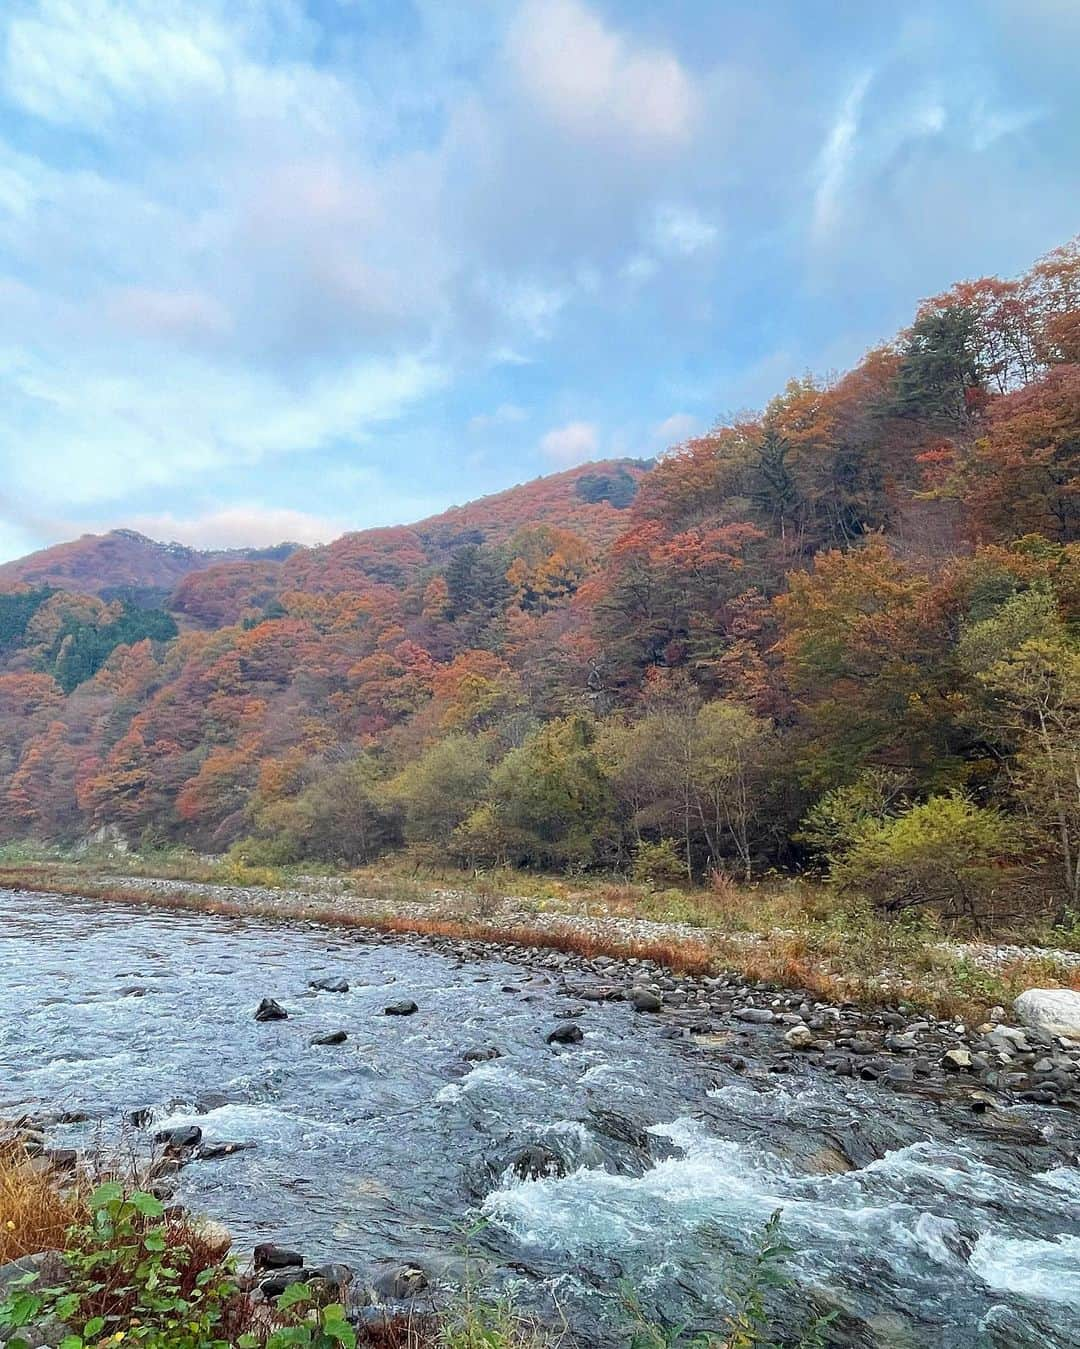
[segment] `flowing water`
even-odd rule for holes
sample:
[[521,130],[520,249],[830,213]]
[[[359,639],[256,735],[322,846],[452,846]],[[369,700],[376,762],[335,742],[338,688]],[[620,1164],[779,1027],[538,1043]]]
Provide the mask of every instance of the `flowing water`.
[[[932,1102],[813,1071],[737,1073],[719,1063],[715,1046],[670,1038],[663,1019],[637,1015],[622,1003],[590,1003],[577,1018],[587,1033],[582,1045],[549,1046],[544,1038],[571,1007],[558,975],[500,962],[468,963],[416,941],[384,941],[349,931],[154,911],[37,895],[0,893],[0,1115],[54,1108],[91,1113],[91,1121],[54,1130],[57,1144],[108,1143],[126,1112],[152,1106],[155,1129],[193,1121],[209,1140],[251,1141],[255,1148],[183,1170],[179,1198],[228,1223],[242,1246],[270,1238],[366,1272],[378,1264],[414,1262],[445,1278],[461,1278],[464,1259],[481,1284],[513,1290],[518,1301],[566,1318],[582,1344],[626,1344],[628,1289],[648,1315],[715,1327],[730,1288],[769,1215],[780,1209],[793,1284],[776,1296],[794,1324],[808,1307],[841,1309],[829,1342],[885,1347],[1080,1346],[1080,1177],[1075,1116],[1025,1107],[976,1117],[962,1101]],[[560,1155],[567,1174],[520,1180],[510,1164],[520,1147],[537,1143]],[[740,1052],[767,1066],[775,1052],[776,1030],[741,1027]],[[256,1024],[252,1010],[267,995],[289,1007],[288,1021]],[[351,982],[348,994],[313,993],[310,980],[339,974]],[[341,1028],[350,1036],[341,1047],[310,1047],[311,1037]],[[420,1005],[411,1018],[386,1016],[383,1007],[405,997]],[[503,1057],[471,1065],[461,1054],[491,1046]]]

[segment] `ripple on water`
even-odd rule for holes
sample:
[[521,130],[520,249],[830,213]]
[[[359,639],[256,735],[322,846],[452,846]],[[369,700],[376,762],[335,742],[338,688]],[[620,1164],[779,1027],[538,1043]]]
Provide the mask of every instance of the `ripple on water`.
[[[298,924],[276,929],[226,918],[132,910],[80,901],[0,894],[0,1082],[14,1112],[36,1105],[90,1108],[107,1120],[57,1131],[63,1141],[87,1142],[135,1107],[154,1107],[153,1129],[194,1121],[210,1140],[254,1141],[255,1150],[183,1171],[181,1199],[231,1223],[241,1244],[268,1238],[362,1267],[388,1259],[433,1260],[457,1249],[478,1203],[491,1224],[475,1240],[487,1253],[557,1289],[591,1345],[597,1316],[612,1316],[626,1280],[676,1319],[716,1304],[732,1255],[749,1251],[764,1221],[779,1208],[800,1292],[817,1288],[864,1324],[907,1326],[919,1346],[1069,1345],[1080,1306],[1080,1175],[1057,1136],[1027,1149],[964,1128],[927,1105],[870,1085],[814,1077],[803,1062],[781,1083],[731,1074],[704,1048],[663,1038],[663,1021],[638,1017],[622,1003],[591,1003],[581,1017],[586,1043],[554,1051],[544,1037],[566,1014],[558,980],[531,984],[519,968],[494,960],[484,972],[416,945],[378,942]],[[505,1161],[530,1143],[552,1147],[570,1171],[564,1176],[521,1181]],[[406,1021],[381,1015],[391,984],[420,1009]],[[263,995],[282,1000],[290,1020],[263,1026],[252,1019]],[[348,995],[313,994],[309,981],[329,973],[350,980]],[[822,1175],[814,1171],[814,1158],[832,1142],[852,1157]],[[313,1035],[345,1028],[349,1043],[331,1054],[309,1047]],[[503,1057],[463,1068],[464,1051],[497,1042]],[[153,997],[119,997],[117,980],[153,984]],[[754,1060],[753,1035],[740,1048]],[[1054,1115],[1059,1134],[1073,1122]]]

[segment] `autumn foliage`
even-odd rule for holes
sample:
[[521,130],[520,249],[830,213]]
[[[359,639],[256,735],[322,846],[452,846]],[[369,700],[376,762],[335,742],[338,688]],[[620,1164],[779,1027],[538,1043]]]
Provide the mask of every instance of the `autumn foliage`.
[[[963,820],[983,840],[1017,829],[998,859],[978,858],[980,883],[1019,893],[1033,874],[1066,905],[1080,899],[1077,630],[1080,613],[1080,245],[1074,242],[1040,260],[1023,278],[968,280],[920,305],[909,328],[836,379],[794,378],[759,414],[674,447],[655,462],[607,461],[556,474],[409,526],[352,533],[325,547],[234,558],[159,555],[141,576],[130,535],[108,544],[106,560],[131,588],[160,587],[155,597],[112,594],[94,573],[92,539],[0,572],[0,788],[6,834],[72,841],[100,824],[118,825],[134,843],[182,841],[217,851],[234,845],[278,859],[364,860],[391,846],[431,844],[473,866],[499,862],[576,868],[674,865],[687,871],[830,864],[802,823],[824,802],[861,800],[864,848],[894,846],[931,818]],[[893,783],[877,815],[867,784]]]

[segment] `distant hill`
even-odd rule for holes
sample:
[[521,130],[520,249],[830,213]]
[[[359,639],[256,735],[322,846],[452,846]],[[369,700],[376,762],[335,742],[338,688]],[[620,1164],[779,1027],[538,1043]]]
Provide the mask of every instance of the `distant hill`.
[[159,543],[133,530],[117,529],[101,535],[88,534],[0,565],[0,592],[22,586],[45,586],[108,599],[121,597],[144,606],[157,604],[167,597],[185,575],[219,563],[264,560],[282,561],[293,553],[298,545],[287,543],[264,549],[197,550],[178,543]]

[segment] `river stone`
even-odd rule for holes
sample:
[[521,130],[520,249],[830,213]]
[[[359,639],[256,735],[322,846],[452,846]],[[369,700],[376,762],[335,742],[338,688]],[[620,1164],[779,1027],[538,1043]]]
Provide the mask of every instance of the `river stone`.
[[493,1060],[502,1057],[502,1051],[496,1047],[478,1048],[467,1050],[461,1055],[463,1062],[474,1063],[479,1063]]
[[223,1159],[242,1151],[253,1149],[256,1145],[250,1141],[220,1141],[209,1143],[203,1143],[196,1149],[194,1155],[197,1160],[208,1161]]
[[336,993],[348,993],[350,987],[348,982],[343,978],[325,977],[310,981],[309,987],[321,991]]
[[551,1149],[539,1143],[522,1148],[513,1159],[511,1165],[516,1176],[521,1179],[535,1180],[545,1177],[560,1177],[565,1175],[565,1167],[560,1157]]
[[381,1300],[401,1301],[414,1297],[423,1292],[429,1287],[429,1278],[425,1271],[418,1266],[407,1265],[385,1270],[374,1279],[373,1287]]
[[814,1034],[806,1025],[794,1025],[784,1033],[783,1039],[788,1046],[797,1050],[803,1050],[811,1048],[814,1043]]
[[289,1266],[280,1269],[276,1269],[260,1282],[259,1286],[260,1290],[266,1298],[275,1298],[281,1295],[291,1285],[307,1281],[310,1273],[301,1267]]
[[1069,1039],[1080,1040],[1080,992],[1064,989],[1030,989],[1018,996],[1013,1004],[1021,1022],[1029,1028]]
[[580,1043],[584,1038],[582,1029],[574,1023],[567,1023],[557,1027],[548,1034],[545,1041],[549,1044],[569,1044]]
[[754,1024],[770,1024],[776,1019],[772,1010],[748,1007],[736,1009],[732,1014],[734,1018],[743,1022]]
[[302,1267],[304,1263],[304,1255],[269,1242],[256,1245],[253,1251],[253,1264],[256,1269],[276,1269],[294,1267]]
[[384,1008],[384,1014],[390,1016],[409,1016],[415,1014],[418,1010],[418,1006],[414,1001],[408,1000],[402,1000],[389,1005]]
[[968,1050],[961,1048],[954,1048],[945,1052],[942,1062],[944,1067],[955,1070],[965,1071],[970,1069],[973,1065],[972,1055]]
[[651,990],[645,989],[636,989],[632,991],[630,999],[636,1011],[643,1013],[655,1013],[661,1010],[663,1003],[661,996]]
[[154,1141],[161,1144],[174,1151],[179,1151],[192,1149],[198,1146],[202,1140],[202,1129],[196,1125],[184,1125],[161,1130],[154,1135]]
[[263,998],[260,1002],[254,1015],[255,1020],[259,1022],[267,1022],[288,1019],[288,1013],[277,1001],[271,998]]
[[339,1045],[346,1042],[348,1038],[347,1033],[343,1030],[336,1030],[313,1038],[309,1043],[313,1046],[326,1046]]

